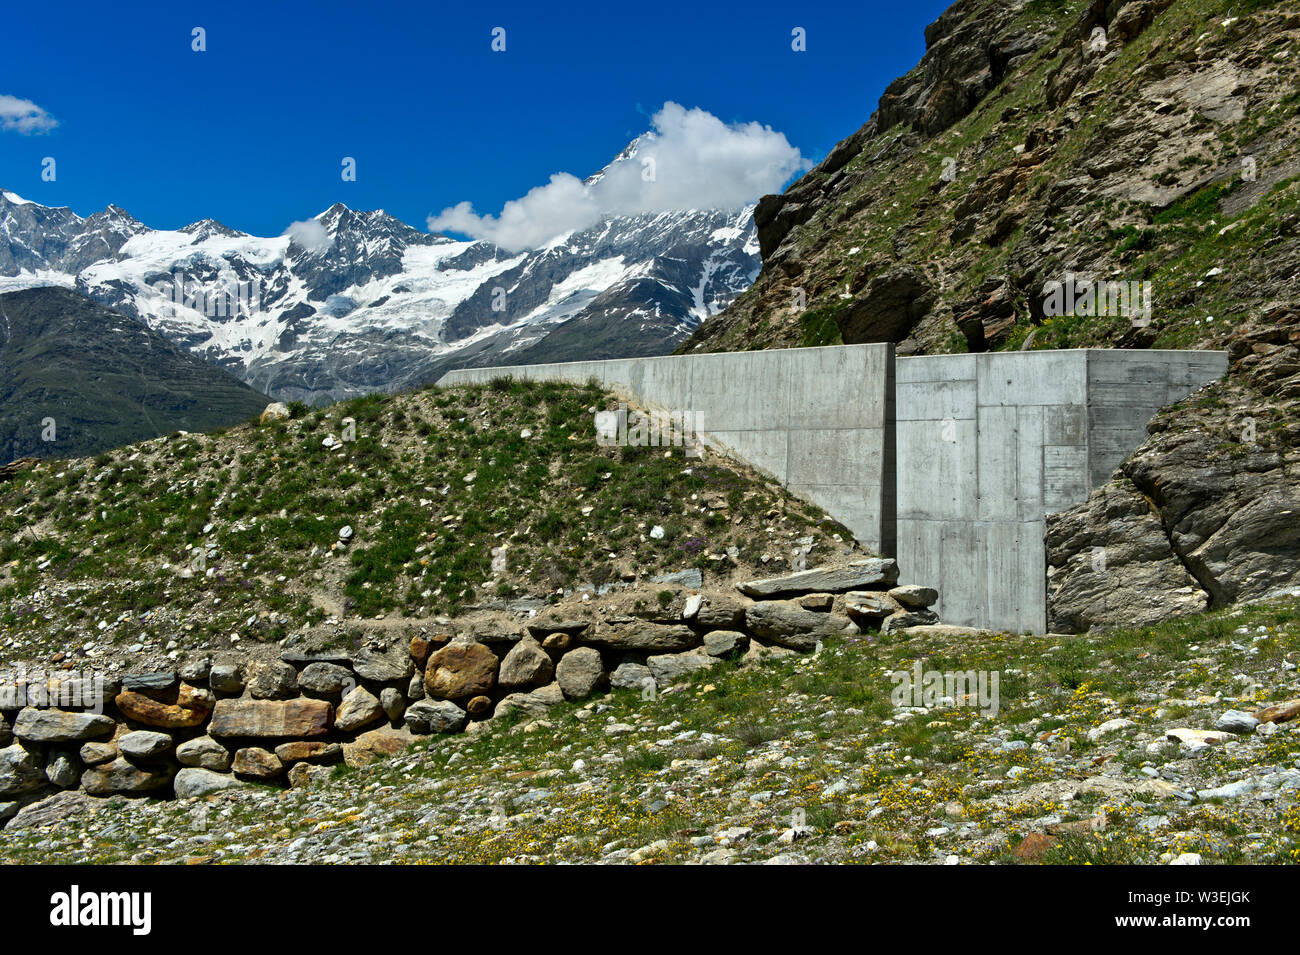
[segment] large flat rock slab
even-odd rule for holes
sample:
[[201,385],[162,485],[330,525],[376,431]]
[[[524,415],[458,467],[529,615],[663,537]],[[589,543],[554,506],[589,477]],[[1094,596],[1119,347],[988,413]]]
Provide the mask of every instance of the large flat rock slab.
[[28,707],[19,712],[13,723],[12,734],[22,740],[37,743],[63,743],[101,738],[112,734],[117,726],[111,717],[97,714]]
[[867,558],[839,568],[817,568],[777,577],[746,581],[737,585],[740,592],[757,599],[771,599],[798,596],[811,593],[836,593],[870,588],[887,589],[897,584],[899,573],[897,563],[892,558]]
[[288,738],[320,736],[328,733],[331,727],[332,715],[330,704],[322,700],[299,698],[290,700],[225,699],[217,701],[208,730],[209,735],[215,737]]
[[583,635],[587,643],[619,650],[662,652],[675,652],[692,648],[700,643],[700,637],[686,625],[659,624],[633,618],[625,618],[621,620],[602,621],[595,631]]

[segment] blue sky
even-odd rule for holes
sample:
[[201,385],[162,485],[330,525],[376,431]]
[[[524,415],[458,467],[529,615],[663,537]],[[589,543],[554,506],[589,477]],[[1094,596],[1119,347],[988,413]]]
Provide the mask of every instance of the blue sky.
[[[83,216],[114,202],[155,228],[175,228],[208,216],[254,234],[273,235],[341,200],[353,208],[381,208],[418,227],[445,208],[469,201],[477,213],[494,213],[560,171],[584,177],[608,162],[668,102],[709,112],[726,124],[758,122],[782,134],[813,162],[869,118],[885,85],[912,67],[924,51],[923,28],[947,6],[946,2],[754,3],[731,7],[664,0],[641,3],[544,4],[335,2],[300,4],[223,2],[14,4],[4,12],[5,51],[0,60],[0,95],[30,101],[58,122],[46,132],[0,129],[0,186],[47,205],[68,205]],[[356,158],[356,182],[344,182],[340,175],[342,157]],[[41,181],[41,162],[48,155],[57,161],[55,182]],[[791,30],[806,29],[807,51],[791,51]],[[493,53],[491,30],[506,28],[506,52]],[[191,50],[191,30],[205,28],[207,52]]]

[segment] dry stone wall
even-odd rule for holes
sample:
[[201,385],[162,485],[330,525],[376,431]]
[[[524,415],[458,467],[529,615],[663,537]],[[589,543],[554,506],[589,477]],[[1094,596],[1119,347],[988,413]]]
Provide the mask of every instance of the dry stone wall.
[[583,618],[531,617],[512,627],[472,624],[365,647],[357,652],[284,652],[279,660],[195,659],[172,671],[128,674],[109,679],[90,674],[32,674],[0,684],[0,822],[57,791],[80,789],[91,795],[201,796],[252,781],[282,785],[305,785],[337,763],[359,768],[433,733],[480,732],[496,718],[538,718],[555,704],[615,688],[654,694],[725,660],[759,661],[770,655],[814,651],[825,637],[936,623],[934,588],[898,584],[898,567],[891,558],[865,558],[849,564],[740,583],[735,590],[664,589],[629,612],[595,604]]

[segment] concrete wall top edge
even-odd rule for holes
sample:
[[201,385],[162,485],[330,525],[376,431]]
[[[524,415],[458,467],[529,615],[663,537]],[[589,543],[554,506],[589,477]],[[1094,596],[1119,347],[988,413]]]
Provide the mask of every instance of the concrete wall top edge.
[[892,347],[890,343],[868,343],[864,344],[821,346],[790,349],[762,349],[750,351],[715,352],[681,355],[668,355],[613,359],[600,359],[570,362],[452,369],[439,378],[438,383],[462,377],[474,378],[507,376],[517,373],[534,373],[543,369],[553,373],[563,369],[578,371],[584,368],[597,369],[625,368],[652,363],[657,364],[690,361],[702,362],[715,361],[757,361],[783,355],[803,355],[859,353],[865,356],[875,353],[885,356]]
[[[1122,355],[1161,354],[1177,355],[1198,354],[1227,354],[1227,351],[1220,350],[1189,348],[1185,349],[1137,349],[1080,347],[1060,349],[1039,349],[1022,352],[1018,351],[963,352],[926,355],[914,355],[898,356],[898,360],[908,360],[963,357],[974,355],[1014,355],[1037,356],[1073,352],[1092,352],[1102,354]],[[819,346],[833,348],[858,346]],[[787,349],[791,350],[812,350],[810,349]]]
[[[1035,361],[1043,361],[1069,354],[1080,354],[1120,363],[1150,361],[1177,363],[1223,363],[1226,371],[1227,351],[1198,349],[1120,349],[1078,348],[1015,352],[998,352],[900,356],[895,360],[903,376],[905,369],[923,364],[969,364],[980,358],[981,363],[996,363],[1014,358]],[[685,360],[704,361],[734,360],[741,356],[755,357],[791,354],[808,354],[858,351],[863,353],[884,352],[891,346],[886,343],[821,346],[791,349],[768,349],[740,352],[720,352],[579,361],[574,362],[453,369],[445,373],[438,382],[468,378],[494,377],[544,369],[551,373],[565,368],[573,371],[624,368],[646,363],[676,362]]]

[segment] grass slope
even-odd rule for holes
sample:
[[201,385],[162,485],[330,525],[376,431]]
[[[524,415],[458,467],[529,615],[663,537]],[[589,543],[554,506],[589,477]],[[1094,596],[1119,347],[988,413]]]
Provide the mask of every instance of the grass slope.
[[[482,386],[365,397],[317,410],[296,406],[292,420],[252,423],[210,435],[172,435],[79,461],[46,463],[0,486],[0,653],[10,660],[93,645],[104,652],[140,644],[148,653],[278,642],[294,634],[352,640],[366,621],[428,620],[514,599],[558,600],[562,591],[632,580],[698,567],[715,580],[742,573],[764,575],[788,568],[793,548],[811,546],[811,562],[851,549],[849,531],[748,469],[712,454],[690,460],[677,448],[597,446],[593,410],[617,407],[617,399],[598,388],[501,380]],[[506,570],[493,570],[493,551],[502,548]],[[356,535],[345,548],[338,540],[345,525]]]

